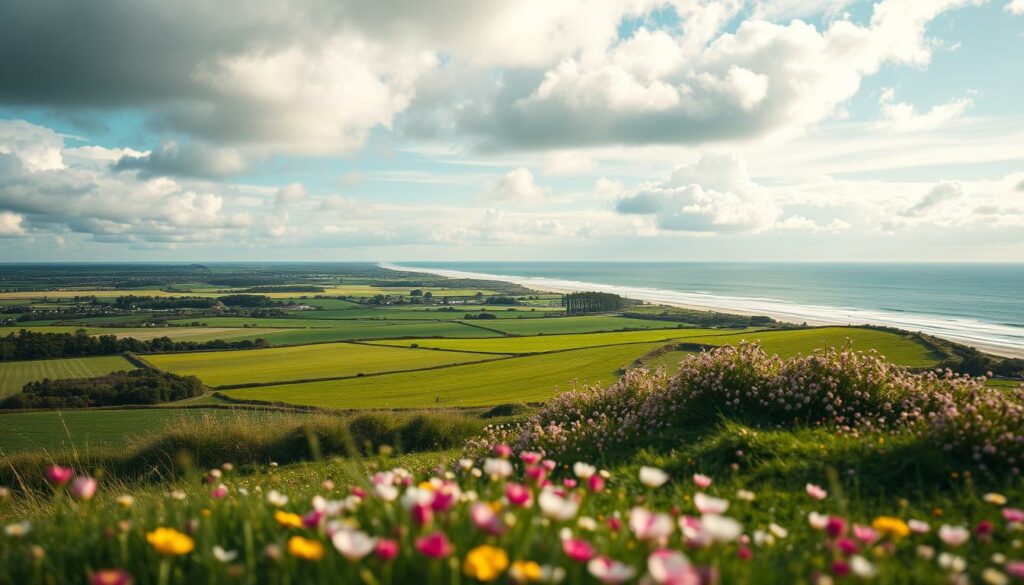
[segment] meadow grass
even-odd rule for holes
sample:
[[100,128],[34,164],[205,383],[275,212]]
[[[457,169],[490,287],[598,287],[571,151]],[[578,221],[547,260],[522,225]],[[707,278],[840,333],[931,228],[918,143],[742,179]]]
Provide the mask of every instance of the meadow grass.
[[62,379],[95,377],[104,375],[114,371],[136,369],[134,365],[122,356],[101,356],[97,357],[71,358],[0,362],[0,397],[19,392],[27,383],[44,379]]
[[514,320],[509,319],[483,322],[487,327],[499,330],[511,334],[520,335],[586,333],[608,331],[618,331],[626,329],[666,329],[666,323],[660,321],[611,316],[577,316],[542,319]]
[[372,341],[376,345],[382,345],[410,347],[414,344],[419,347],[451,350],[474,351],[508,354],[519,354],[544,352],[610,345],[659,341],[684,340],[689,337],[723,335],[732,335],[729,330],[679,328],[635,331],[514,337],[482,339],[419,339],[384,341]]
[[462,407],[546,400],[554,394],[556,388],[569,388],[575,381],[599,384],[614,380],[621,369],[640,355],[663,344],[659,343],[640,343],[584,349],[501,360],[487,363],[456,366],[436,370],[407,372],[341,380],[238,389],[223,392],[228,398],[342,409],[377,408]]
[[447,352],[346,343],[330,343],[308,346],[299,346],[252,350],[178,353],[148,355],[146,360],[158,368],[182,375],[195,375],[207,385],[212,386],[275,382],[349,376],[428,368],[444,365],[487,360],[489,356],[473,353]]

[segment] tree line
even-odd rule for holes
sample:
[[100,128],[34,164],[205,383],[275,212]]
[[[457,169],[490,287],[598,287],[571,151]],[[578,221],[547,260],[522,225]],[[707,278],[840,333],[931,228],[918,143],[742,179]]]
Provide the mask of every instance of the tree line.
[[140,340],[133,338],[118,339],[115,335],[89,335],[84,329],[73,333],[46,333],[21,330],[0,338],[0,361],[23,360],[120,354],[128,352],[141,354],[226,349],[252,349],[269,347],[269,342],[264,339],[232,341],[216,340],[199,342],[191,341],[175,341],[165,336],[149,340]]
[[147,369],[139,369],[131,371],[119,371],[103,376],[92,378],[53,380],[47,379],[26,384],[21,393],[10,396],[0,401],[0,409],[24,409],[29,408],[56,409],[127,405],[149,405],[185,399],[203,394],[204,388],[199,379],[193,376],[183,376]]
[[562,306],[566,308],[566,312],[570,314],[576,314],[596,312],[607,312],[616,311],[622,308],[624,304],[624,299],[619,295],[611,293],[593,292],[579,292],[562,295]]

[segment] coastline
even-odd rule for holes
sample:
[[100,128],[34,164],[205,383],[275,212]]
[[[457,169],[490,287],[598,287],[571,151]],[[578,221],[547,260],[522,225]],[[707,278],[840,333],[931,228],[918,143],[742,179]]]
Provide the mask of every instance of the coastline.
[[[613,293],[654,304],[703,311],[709,310],[748,316],[767,316],[784,323],[824,326],[872,325],[893,327],[909,331],[918,331],[976,348],[980,351],[998,356],[1024,359],[1024,340],[1018,345],[1008,345],[991,338],[992,332],[1001,333],[1009,327],[978,322],[921,316],[920,321],[932,321],[931,325],[912,322],[915,316],[837,307],[790,305],[769,299],[726,297],[657,289],[650,289],[536,277],[502,275],[420,267],[413,267],[392,263],[379,263],[380,267],[387,269],[431,274],[449,278],[466,278],[506,282],[526,287],[536,291],[562,294],[586,290]],[[975,336],[964,331],[983,331]]]

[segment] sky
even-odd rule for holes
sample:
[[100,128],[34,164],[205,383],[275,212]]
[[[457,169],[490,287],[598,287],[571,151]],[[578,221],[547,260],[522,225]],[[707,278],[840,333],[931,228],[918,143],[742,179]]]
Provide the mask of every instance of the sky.
[[258,0],[5,0],[0,5],[0,239],[3,261],[431,261],[600,260],[1024,262],[1024,0],[670,0],[293,0],[287,3]]

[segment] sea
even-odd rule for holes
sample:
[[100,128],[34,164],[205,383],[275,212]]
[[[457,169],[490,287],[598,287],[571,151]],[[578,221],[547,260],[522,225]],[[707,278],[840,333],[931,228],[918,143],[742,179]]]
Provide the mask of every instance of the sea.
[[762,314],[789,321],[817,323],[886,325],[926,333],[1007,355],[1024,355],[1024,263],[1003,264],[919,263],[765,263],[659,262],[401,262],[381,264],[387,268],[425,272],[446,276],[499,280],[540,288],[614,292],[629,298],[751,314]]

